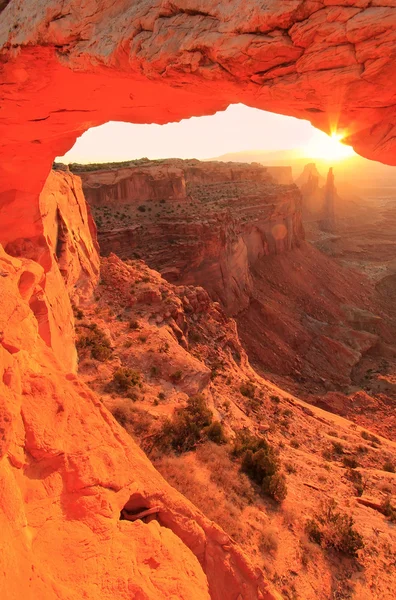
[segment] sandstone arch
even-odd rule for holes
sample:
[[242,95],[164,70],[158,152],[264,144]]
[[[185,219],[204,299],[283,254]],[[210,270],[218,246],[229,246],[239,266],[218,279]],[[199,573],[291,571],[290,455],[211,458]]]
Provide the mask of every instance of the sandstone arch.
[[[84,130],[112,119],[139,122],[165,122],[221,110],[234,101],[303,118],[327,131],[335,126],[344,131],[358,153],[396,165],[395,118],[396,88],[394,76],[396,13],[393,0],[238,0],[214,3],[210,0],[158,0],[148,1],[66,0],[60,4],[52,0],[3,0],[0,4],[0,244],[9,247],[29,248],[29,241],[41,240],[45,265],[23,253],[12,258],[0,248],[3,291],[0,308],[0,394],[3,418],[1,475],[0,524],[6,541],[4,554],[10,572],[2,595],[14,600],[21,598],[81,598],[79,584],[90,598],[98,597],[97,570],[115,586],[120,600],[141,592],[156,567],[145,554],[142,568],[136,556],[150,544],[165,566],[176,560],[187,568],[180,575],[178,593],[190,598],[189,569],[196,576],[196,599],[208,597],[207,582],[195,557],[200,557],[216,600],[240,588],[242,599],[274,598],[259,574],[253,572],[225,535],[170,489],[87,389],[72,374],[75,358],[62,347],[71,335],[72,323],[54,335],[52,329],[44,342],[29,304],[30,288],[17,289],[26,271],[68,321],[70,304],[58,270],[51,259],[58,238],[40,217],[40,194],[55,156],[64,153]],[[119,513],[132,494],[142,492],[155,500],[169,529],[162,530],[154,524],[119,525]],[[85,553],[74,555],[84,542],[92,549],[108,543],[109,554],[79,565]],[[121,572],[132,571],[131,580],[113,581],[112,566],[122,559]],[[78,191],[54,176],[51,184],[57,196],[65,185],[77,201]],[[150,598],[176,593],[174,587],[161,585],[150,591]],[[97,277],[97,256],[92,248],[93,264],[79,262]],[[89,241],[90,222],[87,216],[80,237]],[[112,591],[108,581],[101,581],[101,590]],[[219,564],[225,565],[220,582],[217,578]],[[132,550],[130,557],[118,550],[125,546]],[[51,506],[51,519],[47,519],[46,507]],[[56,553],[50,538],[56,535]]]
[[213,3],[209,0],[144,0],[136,3],[68,0],[60,5],[53,0],[17,2],[3,3],[0,21],[0,103],[0,211],[1,216],[0,239],[6,244],[13,235],[4,214],[12,212],[15,218],[24,215],[22,237],[31,237],[34,232],[35,200],[42,188],[54,157],[65,152],[87,128],[112,120],[165,123],[194,115],[209,114],[237,102],[306,119],[327,132],[336,126],[361,155],[396,165],[396,87],[394,82],[396,11],[393,0],[292,0],[285,2],[256,0]]

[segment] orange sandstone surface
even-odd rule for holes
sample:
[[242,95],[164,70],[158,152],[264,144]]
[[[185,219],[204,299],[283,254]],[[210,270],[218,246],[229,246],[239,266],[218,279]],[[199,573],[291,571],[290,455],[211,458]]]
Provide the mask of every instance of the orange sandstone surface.
[[[98,258],[92,221],[84,205],[79,182],[69,175],[49,174],[54,157],[63,154],[86,129],[110,120],[164,123],[193,115],[208,114],[237,102],[300,117],[327,131],[337,126],[361,154],[395,165],[394,50],[396,15],[392,0],[358,0],[337,5],[332,0],[221,2],[194,0],[125,2],[32,0],[0,2],[0,281],[0,410],[1,597],[13,600],[22,598],[65,599],[183,599],[248,600],[276,598],[260,569],[249,560],[228,535],[168,484],[76,372],[72,303],[86,302],[98,279]],[[354,574],[360,598],[393,598],[389,549],[375,562],[376,545],[372,540],[366,559],[367,584]],[[389,523],[367,503],[359,505],[360,523],[370,536],[385,529],[383,544],[391,544]],[[326,593],[338,593],[340,587],[328,575]],[[122,509],[142,518],[119,520]],[[393,449],[384,440],[388,457]],[[276,588],[283,584],[274,574]]]

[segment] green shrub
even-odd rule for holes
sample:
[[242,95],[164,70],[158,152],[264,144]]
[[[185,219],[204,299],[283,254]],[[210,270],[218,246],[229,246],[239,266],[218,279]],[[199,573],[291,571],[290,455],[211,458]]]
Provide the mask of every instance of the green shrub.
[[[287,492],[286,480],[285,476],[279,473],[280,463],[277,452],[263,439],[256,438],[254,443],[252,439],[248,441],[248,446],[243,455],[241,467],[242,472],[246,473],[250,479],[260,486],[263,493],[270,496],[277,502],[281,502],[285,499]],[[257,450],[252,451],[259,446]]]
[[80,335],[76,343],[76,347],[79,352],[86,350],[90,352],[91,357],[102,362],[106,361],[112,355],[112,350],[110,341],[102,330],[95,324],[90,325],[86,324],[82,326],[88,330],[85,334]]
[[240,393],[244,396],[252,399],[255,395],[256,388],[252,382],[246,382],[240,385]]
[[217,444],[223,444],[227,442],[227,439],[225,435],[223,425],[218,421],[213,421],[205,430],[206,435],[209,440]]
[[241,457],[248,449],[253,453],[257,452],[259,449],[268,447],[268,442],[263,438],[259,438],[250,433],[250,431],[246,430],[240,430],[236,432],[236,436],[233,447],[232,452],[233,456],[237,457]]
[[306,531],[310,539],[324,547],[332,547],[337,551],[353,557],[357,556],[357,552],[364,547],[363,537],[354,529],[354,523],[353,518],[348,515],[337,510],[337,503],[333,500],[329,500],[323,504],[321,512],[315,519],[308,520],[306,524]]
[[135,401],[136,395],[133,388],[141,383],[141,378],[138,372],[128,368],[120,367],[114,372],[112,380],[112,388],[118,393],[126,395]]
[[394,463],[390,461],[386,461],[383,466],[383,470],[387,472],[394,473],[395,473],[395,465]]
[[178,453],[183,453],[194,449],[201,440],[205,439],[207,430],[212,423],[213,417],[212,413],[208,408],[205,400],[202,395],[197,395],[189,398],[186,407],[178,409],[174,414],[172,419],[167,419],[158,433],[157,438],[157,445],[162,451],[167,452],[173,450]]

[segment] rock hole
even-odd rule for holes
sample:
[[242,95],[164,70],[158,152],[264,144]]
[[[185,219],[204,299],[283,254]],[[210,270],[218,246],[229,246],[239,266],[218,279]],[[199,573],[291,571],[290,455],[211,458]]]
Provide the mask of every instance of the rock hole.
[[157,506],[150,506],[148,502],[140,494],[136,494],[130,497],[130,498],[120,513],[120,520],[127,520],[133,522],[140,520],[145,523],[149,523],[154,520],[159,521],[159,516],[160,508]]
[[25,299],[29,294],[29,291],[34,284],[35,280],[35,277],[33,273],[28,271],[24,271],[21,275],[19,279],[18,286],[19,292],[21,296]]

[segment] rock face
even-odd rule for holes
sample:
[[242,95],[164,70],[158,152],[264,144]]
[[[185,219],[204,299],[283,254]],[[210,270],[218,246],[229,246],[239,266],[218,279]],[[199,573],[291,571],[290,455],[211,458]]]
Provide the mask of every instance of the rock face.
[[[260,256],[280,254],[299,244],[304,237],[301,219],[301,197],[295,185],[277,185],[266,167],[255,164],[249,165],[233,163],[186,161],[163,161],[162,167],[147,163],[144,169],[149,179],[152,168],[152,191],[149,197],[143,192],[138,198],[133,191],[128,204],[124,195],[117,199],[111,194],[106,205],[100,200],[108,194],[108,188],[102,182],[118,176],[119,171],[105,170],[83,172],[79,166],[77,170],[82,179],[84,190],[99,226],[99,240],[103,256],[113,252],[125,259],[131,258],[138,252],[152,268],[158,269],[167,280],[177,283],[200,285],[207,289],[212,298],[220,301],[228,314],[235,314],[247,306],[252,289],[251,270]],[[175,171],[176,165],[182,173],[186,195],[175,200],[173,192],[173,173],[166,184],[166,173]],[[140,165],[123,170],[124,189],[133,188],[142,171]],[[160,167],[163,176],[155,180]],[[287,171],[281,173],[282,178],[290,176]],[[153,181],[159,181],[157,188]]]
[[[396,15],[392,0],[361,0],[336,7],[331,0],[280,3],[255,0],[213,3],[203,0],[122,2],[33,0],[0,2],[0,105],[0,242],[8,251],[0,254],[1,280],[0,309],[1,487],[1,595],[10,599],[33,598],[74,600],[78,598],[126,600],[131,597],[230,600],[239,595],[242,599],[275,598],[228,538],[163,482],[142,453],[121,430],[101,404],[70,372],[74,366],[71,312],[66,288],[89,289],[87,272],[94,250],[76,252],[81,268],[70,258],[81,241],[75,242],[60,200],[59,219],[54,219],[54,199],[50,201],[48,230],[41,210],[43,189],[54,157],[63,154],[86,129],[112,119],[163,123],[222,109],[233,101],[309,119],[327,131],[336,123],[359,153],[396,165],[393,55]],[[132,511],[154,506],[159,507],[159,522],[119,522],[120,510],[127,505]],[[90,225],[84,216],[79,235]]]
[[76,371],[76,353],[74,341],[74,320],[71,302],[77,303],[91,295],[99,277],[99,258],[97,242],[90,236],[97,231],[85,202],[80,180],[69,173],[53,172],[49,177],[39,198],[38,215],[31,228],[31,235],[27,237],[18,237],[19,230],[24,231],[19,226],[20,219],[23,223],[23,215],[18,215],[18,221],[12,213],[3,220],[3,225],[14,232],[15,239],[5,246],[5,251],[11,256],[29,260],[37,272],[35,277],[27,273],[21,275],[20,287],[23,291],[23,297],[29,297],[29,305],[36,318],[40,335],[48,347],[53,349],[66,371]]
[[2,6],[0,31],[1,64],[0,185],[0,239],[4,245],[13,239],[13,231],[3,226],[3,213],[24,214],[22,237],[27,238],[38,207],[38,198],[55,157],[63,154],[86,129],[113,119],[128,121],[165,123],[194,115],[209,114],[237,102],[310,120],[316,126],[328,131],[335,127],[347,137],[357,151],[368,157],[395,164],[395,95],[392,54],[396,23],[396,13],[391,0],[358,0],[335,6],[333,0],[292,0],[279,6],[278,0],[263,3],[259,0],[212,3],[207,0],[143,1],[129,6],[119,0],[109,5],[102,0],[80,4],[67,0],[60,6],[55,0],[29,0],[23,3],[13,0]]
[[[97,277],[98,257],[95,244],[90,237],[93,227],[85,207],[78,178],[65,173],[52,173],[40,198],[42,236],[35,245],[21,242],[0,250],[0,271],[2,290],[0,297],[0,432],[0,521],[3,533],[0,543],[0,596],[15,600],[21,597],[70,600],[84,597],[101,599],[107,596],[120,600],[138,596],[154,600],[174,597],[182,600],[233,599],[237,589],[245,600],[263,599],[275,600],[259,572],[254,571],[238,548],[221,529],[212,523],[163,480],[143,453],[117,423],[95,395],[71,372],[75,349],[73,341],[73,318],[68,294],[80,300],[90,295]],[[119,521],[123,507],[137,513],[155,508],[157,518],[147,523],[143,520]],[[209,370],[197,362],[196,377],[184,383],[191,394],[210,379]]]
[[337,194],[334,182],[334,175],[333,170],[331,167],[328,172],[325,189],[324,190],[324,214],[322,222],[322,229],[329,231],[334,231],[336,226],[335,203]]

